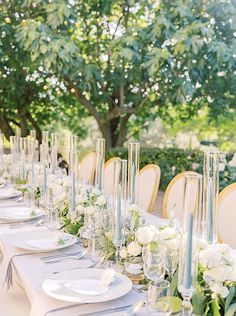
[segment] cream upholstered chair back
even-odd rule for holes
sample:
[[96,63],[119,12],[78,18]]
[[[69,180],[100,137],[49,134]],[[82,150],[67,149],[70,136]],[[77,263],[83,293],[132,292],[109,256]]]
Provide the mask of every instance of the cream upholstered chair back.
[[114,169],[114,162],[121,159],[120,157],[113,157],[106,161],[104,168],[104,193],[108,195],[112,194],[113,187]]
[[96,159],[96,153],[94,152],[90,152],[82,159],[80,163],[79,174],[79,182],[83,184],[93,184],[94,180],[95,167]]
[[139,190],[138,203],[140,208],[148,212],[152,212],[156,199],[158,191],[160,181],[161,171],[159,166],[155,164],[149,164],[144,167],[140,170],[139,179]]
[[229,244],[232,248],[236,248],[236,240],[235,236],[236,220],[236,183],[227,186],[224,190],[223,189],[219,195],[218,204],[218,210],[216,216],[217,228],[218,240],[225,243]]
[[182,220],[184,212],[184,204],[183,206],[185,177],[185,175],[197,174],[196,172],[190,171],[186,171],[176,175],[170,182],[167,187],[164,195],[163,206],[163,217],[166,218],[170,218],[170,212],[173,207],[174,207],[174,215],[175,219],[180,220]]

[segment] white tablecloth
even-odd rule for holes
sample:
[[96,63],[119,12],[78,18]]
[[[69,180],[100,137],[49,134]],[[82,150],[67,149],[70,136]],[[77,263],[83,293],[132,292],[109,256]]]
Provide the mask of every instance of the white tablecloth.
[[[7,268],[10,259],[13,255],[13,267],[14,287],[8,291],[1,289],[0,296],[1,316],[49,316],[53,315],[58,316],[78,316],[81,314],[105,309],[111,307],[117,307],[135,303],[141,300],[145,301],[145,294],[140,294],[133,290],[125,296],[120,299],[106,303],[96,304],[88,304],[58,311],[56,309],[73,305],[69,303],[61,302],[47,296],[42,289],[42,284],[44,280],[55,272],[62,271],[73,268],[87,267],[92,264],[88,259],[78,260],[67,260],[51,265],[47,265],[39,258],[46,255],[41,253],[18,256],[14,256],[17,254],[27,253],[27,251],[14,247],[15,242],[26,240],[33,237],[36,238],[52,233],[44,227],[24,227],[13,229],[8,228],[8,225],[4,225],[0,224],[0,242],[3,258],[0,270],[0,280],[2,285],[5,277]],[[59,252],[70,252],[79,249],[77,244]],[[161,222],[155,216],[149,215],[150,222],[157,224]],[[148,315],[144,309],[139,315]],[[122,315],[122,312],[118,312],[114,315]],[[113,315],[111,312],[109,315]]]

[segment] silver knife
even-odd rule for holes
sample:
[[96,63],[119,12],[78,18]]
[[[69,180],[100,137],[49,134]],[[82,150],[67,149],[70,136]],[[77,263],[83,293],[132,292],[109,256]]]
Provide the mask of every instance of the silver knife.
[[102,315],[100,316],[114,312],[117,312],[125,310],[133,306],[131,305],[125,305],[127,306],[122,306],[114,308],[113,306],[113,308],[109,308],[104,310],[101,310],[96,312],[92,312],[80,314],[77,316],[87,316]]
[[77,250],[76,252],[67,253],[63,253],[47,256],[46,256],[39,258],[43,261],[52,259],[56,259],[64,257],[77,255],[81,253],[82,252]]

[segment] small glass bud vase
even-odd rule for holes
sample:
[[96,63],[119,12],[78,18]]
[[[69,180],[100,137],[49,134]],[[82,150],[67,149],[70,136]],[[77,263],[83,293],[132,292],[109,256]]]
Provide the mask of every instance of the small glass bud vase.
[[129,258],[125,261],[124,272],[130,279],[133,283],[134,284],[138,284],[144,279],[143,266],[143,262],[141,257],[131,257],[133,258]]

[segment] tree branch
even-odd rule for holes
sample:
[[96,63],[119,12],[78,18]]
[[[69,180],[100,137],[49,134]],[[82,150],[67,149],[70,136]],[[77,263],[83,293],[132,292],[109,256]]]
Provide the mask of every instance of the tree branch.
[[117,107],[113,109],[108,115],[106,119],[107,122],[111,121],[117,118],[122,114],[127,114],[131,115],[136,112],[136,108]]

